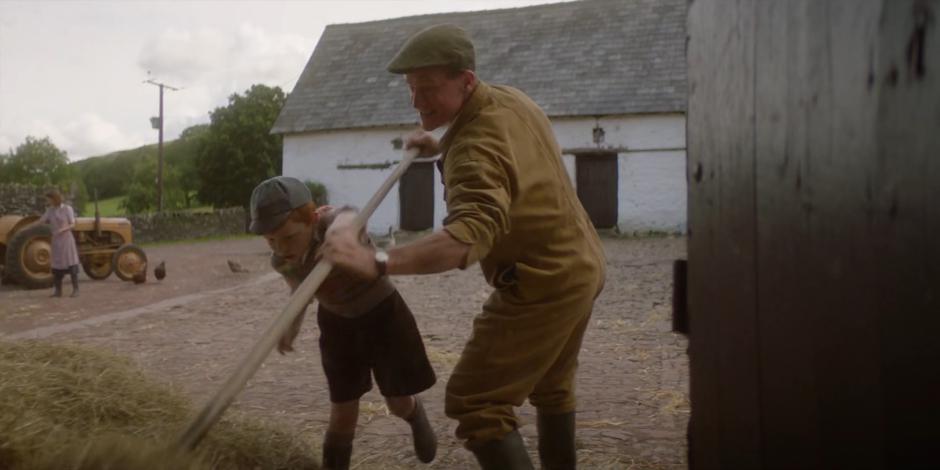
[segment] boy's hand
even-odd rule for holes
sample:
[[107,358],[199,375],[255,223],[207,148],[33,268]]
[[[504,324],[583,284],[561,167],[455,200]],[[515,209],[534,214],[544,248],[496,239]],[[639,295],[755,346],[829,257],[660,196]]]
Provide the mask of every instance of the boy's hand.
[[430,133],[422,130],[417,130],[405,138],[405,148],[408,149],[415,147],[419,148],[420,150],[418,157],[423,158],[432,157],[440,153],[439,141]]
[[377,279],[379,275],[375,260],[375,253],[373,249],[362,244],[359,232],[349,225],[334,223],[327,231],[325,239],[320,249],[321,256],[338,268],[367,280]]

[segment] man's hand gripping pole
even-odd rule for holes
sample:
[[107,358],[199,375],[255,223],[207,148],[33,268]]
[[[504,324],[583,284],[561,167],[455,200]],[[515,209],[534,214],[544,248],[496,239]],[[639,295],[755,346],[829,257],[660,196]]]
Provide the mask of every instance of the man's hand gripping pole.
[[[194,449],[210,429],[219,419],[248,381],[254,374],[298,315],[303,312],[333,267],[332,263],[321,259],[304,281],[300,284],[281,313],[271,322],[260,339],[243,359],[233,374],[210,400],[182,434],[178,438],[177,445],[180,450],[188,451]],[[420,153],[418,148],[412,148],[405,151],[402,160],[364,207],[356,216],[351,225],[356,231],[361,230],[390,190]]]

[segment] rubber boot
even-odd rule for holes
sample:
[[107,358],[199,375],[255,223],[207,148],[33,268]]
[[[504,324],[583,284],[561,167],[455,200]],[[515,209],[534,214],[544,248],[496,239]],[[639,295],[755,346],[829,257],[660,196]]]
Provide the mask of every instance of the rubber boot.
[[540,413],[537,414],[537,425],[539,440],[538,450],[543,470],[576,470],[577,462],[575,443],[575,412],[568,413],[548,415]]
[[78,277],[77,266],[73,266],[70,271],[70,276],[73,289],[70,297],[78,297],[79,293]]
[[58,272],[53,272],[53,277],[54,291],[51,297],[62,297],[62,282],[65,274]]
[[499,439],[490,441],[470,449],[474,454],[482,470],[535,470],[526,450],[525,445],[517,429]]
[[325,436],[322,451],[322,470],[349,470],[352,450],[353,434],[348,435],[330,432],[328,431]]
[[412,432],[414,449],[418,460],[424,463],[429,463],[435,459],[437,447],[437,440],[433,429],[428,420],[423,406],[418,397],[414,397],[415,403],[415,408],[410,417],[406,420],[410,425]]

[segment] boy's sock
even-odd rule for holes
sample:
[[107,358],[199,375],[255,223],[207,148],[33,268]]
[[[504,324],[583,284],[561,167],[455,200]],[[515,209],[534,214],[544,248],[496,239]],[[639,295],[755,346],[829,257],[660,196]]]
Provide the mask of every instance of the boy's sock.
[[345,434],[327,431],[323,442],[322,451],[322,464],[323,470],[349,470],[352,448],[352,444],[354,437],[354,433]]
[[413,412],[406,420],[409,424],[412,431],[414,448],[418,459],[424,463],[430,463],[436,457],[437,443],[435,433],[428,420],[421,401],[415,396],[415,407]]

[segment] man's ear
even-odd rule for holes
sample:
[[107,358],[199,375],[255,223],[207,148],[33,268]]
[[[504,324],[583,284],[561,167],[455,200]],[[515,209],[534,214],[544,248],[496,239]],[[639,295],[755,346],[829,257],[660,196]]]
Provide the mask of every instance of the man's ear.
[[310,225],[317,226],[318,223],[321,216],[321,214],[319,210],[314,210],[312,214],[312,219],[311,217],[312,224]]
[[464,91],[468,94],[473,91],[477,84],[477,78],[474,71],[470,70],[465,70],[463,71],[465,82]]

